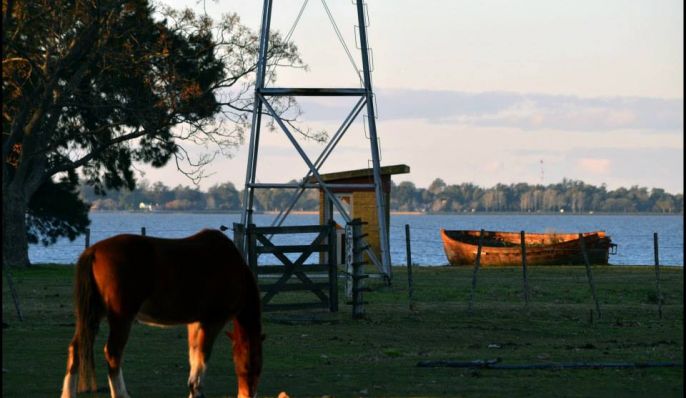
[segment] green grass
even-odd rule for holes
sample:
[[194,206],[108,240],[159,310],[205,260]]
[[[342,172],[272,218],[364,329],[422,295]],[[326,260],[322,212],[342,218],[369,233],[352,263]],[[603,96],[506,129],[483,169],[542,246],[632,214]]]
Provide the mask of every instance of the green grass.
[[[444,397],[681,397],[683,393],[683,368],[552,370],[504,370],[416,367],[419,360],[469,360],[501,358],[504,364],[572,362],[629,362],[662,361],[683,362],[683,268],[663,268],[661,282],[664,299],[663,318],[658,320],[654,270],[649,267],[593,267],[593,276],[603,318],[589,315],[594,307],[584,267],[529,267],[530,304],[528,310],[524,307],[521,270],[517,268],[479,269],[473,314],[467,312],[473,270],[466,268],[432,267],[414,268],[415,311],[408,309],[406,268],[395,268],[393,286],[386,287],[378,280],[366,280],[375,291],[365,294],[366,318],[353,321],[341,288],[339,313],[321,311],[265,313],[265,362],[260,391],[261,396],[274,397],[284,390],[292,397]],[[57,397],[66,366],[66,349],[73,332],[72,295],[73,268],[61,266],[38,266],[11,272],[26,321],[19,322],[3,275],[3,320],[10,326],[3,330],[3,397]],[[188,362],[185,327],[157,328],[135,324],[125,352],[124,373],[128,389],[134,397],[187,397]],[[206,381],[207,398],[235,396],[236,387],[228,340],[220,335],[210,361]],[[107,386],[105,364],[102,351],[108,327],[104,321],[96,343],[96,359],[99,387]],[[91,397],[110,397],[104,391]]]

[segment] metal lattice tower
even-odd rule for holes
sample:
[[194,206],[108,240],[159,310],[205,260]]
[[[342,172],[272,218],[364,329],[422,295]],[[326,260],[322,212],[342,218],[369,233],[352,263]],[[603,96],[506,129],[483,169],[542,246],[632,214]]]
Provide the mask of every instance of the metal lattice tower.
[[[381,259],[377,257],[371,249],[366,250],[367,255],[380,272],[387,278],[391,278],[391,265],[384,195],[380,170],[380,160],[373,92],[371,78],[369,49],[367,39],[365,5],[363,0],[355,1],[357,13],[358,30],[362,64],[361,81],[363,88],[318,88],[266,87],[267,59],[273,0],[264,0],[262,16],[253,113],[241,222],[246,227],[253,222],[254,194],[256,189],[281,188],[295,189],[289,206],[281,211],[272,225],[281,225],[305,189],[319,188],[333,204],[345,221],[350,223],[351,217],[339,200],[332,192],[337,184],[327,183],[321,178],[319,170],[347,130],[362,110],[366,108],[365,122],[368,128],[373,172],[373,184],[360,184],[357,188],[373,188],[375,192],[378,217]],[[302,96],[359,97],[359,99],[334,135],[329,140],[319,157],[312,162],[270,102],[271,98],[284,96],[297,97]],[[261,120],[263,112],[272,117],[308,167],[309,171],[300,182],[295,184],[273,183],[256,183],[256,174],[259,149]],[[331,18],[326,2],[321,0]]]

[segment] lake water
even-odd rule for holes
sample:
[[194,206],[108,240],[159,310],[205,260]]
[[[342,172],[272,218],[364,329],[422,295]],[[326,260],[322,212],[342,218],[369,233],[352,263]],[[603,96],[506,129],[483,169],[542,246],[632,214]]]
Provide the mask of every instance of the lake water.
[[[447,263],[439,233],[439,228],[454,229],[476,229],[537,232],[569,232],[573,233],[604,230],[618,246],[618,254],[610,256],[610,263],[616,265],[654,265],[653,232],[659,233],[660,264],[683,266],[684,243],[683,236],[683,216],[634,215],[454,215],[392,215],[390,233],[391,257],[393,265],[406,264],[405,235],[405,224],[409,224],[411,231],[411,247],[413,263],[421,265],[443,265]],[[231,227],[233,223],[240,221],[240,214],[103,212],[91,212],[91,243],[121,233],[141,233],[141,227],[145,227],[147,236],[182,237],[190,235],[204,228],[218,228],[221,224]],[[84,247],[85,239],[81,237],[71,243],[66,238],[51,246],[30,245],[29,256],[32,263],[50,263],[73,264]],[[287,225],[306,225],[318,223],[318,215],[306,214],[292,214],[287,219]],[[255,215],[255,223],[259,226],[269,225],[274,216],[270,214]],[[313,238],[305,236],[298,238],[285,237],[275,243],[310,243],[303,240]],[[227,230],[227,235],[233,237],[232,230]]]

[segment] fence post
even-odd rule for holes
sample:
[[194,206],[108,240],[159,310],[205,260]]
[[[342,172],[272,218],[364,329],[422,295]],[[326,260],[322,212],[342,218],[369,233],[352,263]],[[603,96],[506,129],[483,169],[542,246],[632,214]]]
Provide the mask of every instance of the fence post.
[[329,244],[328,256],[329,278],[329,304],[331,312],[338,312],[338,296],[337,257],[337,237],[336,224],[332,219],[329,224],[328,244]]
[[233,223],[233,238],[234,244],[241,255],[243,259],[247,265],[247,254],[245,251],[245,245],[244,245],[246,233],[245,230],[244,225],[240,223]]
[[406,243],[406,259],[407,263],[408,285],[408,291],[409,309],[414,311],[413,294],[413,280],[412,269],[411,250],[410,229],[410,225],[406,223],[405,227]]
[[257,248],[256,237],[255,224],[249,224],[247,229],[248,247],[248,263],[250,268],[255,276],[256,280],[259,280],[258,275],[258,267]]
[[596,294],[595,286],[593,280],[588,256],[586,250],[583,234],[579,232],[579,241],[586,269],[587,276],[591,289],[593,299],[595,303],[597,313],[599,320],[601,317],[601,313],[598,300]]
[[527,267],[526,244],[525,235],[525,231],[521,231],[521,246],[522,256],[523,278],[523,283],[524,293],[525,305],[528,309],[529,301],[529,291],[528,284]]
[[141,234],[142,236],[146,236],[146,227],[141,227]]
[[471,314],[473,311],[473,304],[476,286],[477,278],[477,274],[479,267],[483,240],[484,232],[481,228],[478,241],[478,245],[476,257],[472,277],[472,282],[469,303],[468,308],[468,312]]
[[352,223],[348,223],[345,227],[345,257],[345,291],[346,299],[352,300],[353,295],[352,290],[353,292],[353,267],[352,265],[355,257],[354,252],[355,247],[353,236],[353,228]]
[[360,219],[354,219],[352,222],[353,258],[352,265],[353,270],[352,281],[352,315],[353,319],[358,319],[363,318],[365,312],[362,292],[365,290],[363,286],[363,279],[368,276],[363,274],[364,256],[364,252],[365,248],[361,245],[364,236],[362,233],[362,223]]
[[654,245],[654,258],[655,262],[656,282],[656,290],[658,306],[658,311],[659,319],[662,319],[662,298],[660,286],[660,270],[659,257],[658,238],[658,234],[656,231],[653,235]]
[[85,231],[85,249],[88,249],[90,245],[90,228],[86,228]]

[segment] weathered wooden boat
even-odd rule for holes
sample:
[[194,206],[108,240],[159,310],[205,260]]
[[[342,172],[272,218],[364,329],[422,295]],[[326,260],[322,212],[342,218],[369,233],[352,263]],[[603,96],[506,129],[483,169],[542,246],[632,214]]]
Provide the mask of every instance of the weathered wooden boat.
[[[525,233],[526,265],[561,265],[584,264],[584,258],[578,233]],[[521,236],[520,232],[510,232],[484,231],[480,260],[480,266],[505,266],[522,264]],[[447,259],[451,265],[473,265],[476,259],[480,230],[449,230],[441,229],[441,235]],[[590,264],[608,264],[609,254],[616,254],[616,246],[603,231],[582,233],[584,245]]]

